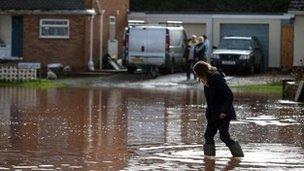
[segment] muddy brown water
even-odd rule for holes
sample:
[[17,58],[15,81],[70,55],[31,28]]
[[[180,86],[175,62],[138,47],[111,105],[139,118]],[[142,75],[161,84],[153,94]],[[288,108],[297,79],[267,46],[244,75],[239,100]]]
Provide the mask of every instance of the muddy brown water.
[[234,170],[270,170],[304,170],[304,115],[304,106],[286,101],[280,101],[278,95],[260,94],[235,93],[235,104],[238,120],[231,123],[231,135],[239,141],[242,145],[245,155],[242,159],[232,158],[230,152],[219,139],[217,134],[216,140],[217,156],[213,158],[204,157],[202,147],[204,142],[203,135],[206,123],[204,116],[205,107],[202,89],[162,90],[118,89],[104,88],[87,89],[83,88],[59,89],[51,89],[47,90],[16,88],[0,88],[0,170],[107,170]]

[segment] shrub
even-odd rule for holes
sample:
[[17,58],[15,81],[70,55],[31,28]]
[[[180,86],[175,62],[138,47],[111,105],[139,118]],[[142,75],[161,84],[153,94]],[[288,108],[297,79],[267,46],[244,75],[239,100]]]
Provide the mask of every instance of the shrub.
[[232,12],[255,13],[282,13],[287,12],[289,4],[290,4],[290,0],[247,0],[249,1],[243,0],[131,0],[131,11],[164,11],[181,12],[185,11],[208,12]]

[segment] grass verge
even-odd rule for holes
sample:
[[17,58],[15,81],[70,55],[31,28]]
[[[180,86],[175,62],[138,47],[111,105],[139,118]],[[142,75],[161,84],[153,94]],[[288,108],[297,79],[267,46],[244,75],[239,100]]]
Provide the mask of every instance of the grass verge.
[[34,88],[44,89],[55,88],[62,88],[67,87],[69,86],[63,83],[60,83],[54,80],[41,79],[39,82],[39,80],[35,81],[22,81],[10,82],[6,82],[0,81],[0,87],[17,87]]
[[282,92],[282,83],[279,82],[277,83],[262,84],[256,85],[249,85],[231,86],[231,87],[233,90],[241,92],[261,93],[281,94]]

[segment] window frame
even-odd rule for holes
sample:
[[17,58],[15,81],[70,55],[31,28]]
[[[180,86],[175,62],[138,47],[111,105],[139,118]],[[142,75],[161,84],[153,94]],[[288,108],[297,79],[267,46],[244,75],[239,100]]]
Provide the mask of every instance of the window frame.
[[[39,30],[39,38],[50,39],[69,39],[70,37],[70,24],[69,19],[40,19]],[[48,27],[61,28],[65,28],[69,29],[67,31],[67,35],[63,36],[47,35],[48,36],[42,35],[42,28],[47,26]],[[46,21],[64,21],[68,23],[65,25],[56,25],[50,24],[52,25],[46,24],[44,24],[42,23]]]

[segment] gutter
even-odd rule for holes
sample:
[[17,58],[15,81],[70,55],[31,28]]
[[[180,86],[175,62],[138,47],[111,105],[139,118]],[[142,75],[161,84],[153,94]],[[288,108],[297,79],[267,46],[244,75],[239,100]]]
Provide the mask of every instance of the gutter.
[[23,57],[1,57],[0,59],[0,63],[2,61],[22,61],[23,59]]
[[51,10],[47,11],[41,10],[0,10],[0,15],[6,14],[11,15],[95,15],[96,13],[94,9],[87,9],[85,10]]

